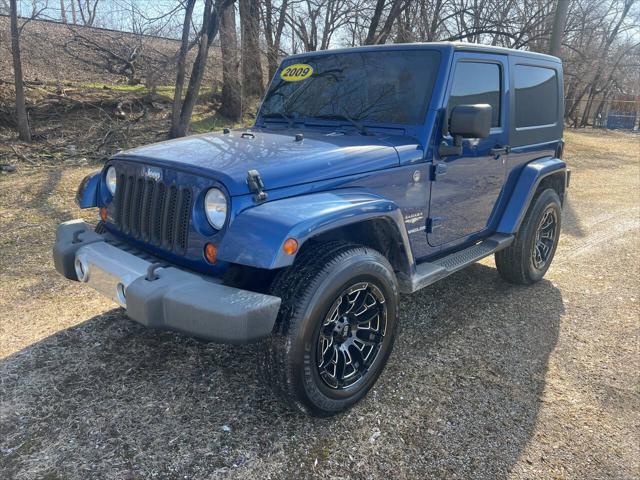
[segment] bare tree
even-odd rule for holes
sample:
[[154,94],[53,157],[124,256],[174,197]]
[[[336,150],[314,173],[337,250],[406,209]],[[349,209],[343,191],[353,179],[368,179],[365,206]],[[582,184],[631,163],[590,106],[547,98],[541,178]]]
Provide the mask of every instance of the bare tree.
[[278,6],[271,0],[264,0],[263,3],[264,10],[262,14],[263,18],[265,39],[267,46],[267,52],[268,72],[269,78],[272,78],[277,70],[280,53],[280,47],[282,38],[282,34],[286,23],[287,14],[287,10],[290,4],[288,0],[281,0]]
[[377,0],[373,16],[370,21],[367,35],[365,42],[366,45],[385,43],[390,33],[394,23],[400,15],[404,4],[404,0],[392,0],[390,7],[387,13],[386,19],[382,22],[383,13],[387,4],[387,0]]
[[9,0],[10,7],[11,38],[13,63],[15,83],[15,102],[17,126],[18,133],[21,140],[31,142],[31,134],[26,111],[24,87],[24,83],[20,50],[20,30],[17,19],[17,4],[16,0]]
[[60,17],[62,22],[66,24],[67,23],[66,8],[65,4],[65,0],[60,0]]
[[182,106],[182,99],[186,70],[186,59],[189,47],[189,36],[191,28],[193,12],[195,6],[196,0],[187,0],[185,6],[185,14],[184,18],[180,49],[178,53],[177,60],[176,78],[173,102],[170,136],[175,137],[179,136],[180,128],[180,117]]
[[71,6],[72,18],[72,22],[73,24],[77,24],[77,17],[75,4],[74,0],[71,0],[70,4]]
[[550,43],[549,54],[556,56],[560,56],[561,50],[561,44],[564,31],[569,4],[569,0],[557,0],[554,16],[554,20],[553,25]]
[[625,82],[623,57],[627,58],[636,48],[637,39],[634,35],[638,22],[638,12],[634,11],[631,21],[627,21],[637,0],[610,1],[604,4],[598,0],[573,0],[570,7],[563,45],[566,53],[564,54],[566,103],[565,118],[573,127],[583,127],[589,125],[597,99],[611,95],[611,89]]
[[138,69],[142,48],[142,35],[135,36],[115,33],[109,33],[99,34],[95,32],[86,33],[84,29],[69,26],[72,35],[63,47],[67,53],[81,62],[95,67],[116,75],[121,75],[125,77],[129,85],[140,84],[140,79]]
[[348,23],[353,11],[349,6],[348,0],[306,0],[303,5],[287,15],[289,24],[299,39],[305,51],[312,51],[328,49],[335,34],[341,30]]
[[243,91],[244,95],[248,97],[256,97],[261,96],[264,90],[260,43],[260,4],[259,0],[239,0],[239,8],[241,31],[241,68]]
[[220,43],[222,58],[222,85],[220,113],[226,117],[236,121],[240,119],[242,114],[241,89],[239,75],[238,48],[234,4],[221,11],[220,24]]
[[[589,118],[589,114],[596,96],[600,93],[599,89],[602,78],[605,73],[607,62],[599,62],[598,67],[590,83],[585,90],[585,94],[588,90],[588,97],[587,104],[583,112],[581,126],[586,126]],[[604,57],[608,58],[612,46],[617,37],[626,17],[636,0],[625,0],[619,17],[610,24],[614,27],[605,35],[602,49]]]
[[[169,135],[173,138],[185,136],[189,128],[193,111],[199,92],[206,66],[209,48],[217,34],[219,29],[220,17],[220,12],[229,7],[233,2],[233,0],[214,0],[205,0],[202,25],[199,35],[199,43],[197,55],[194,61],[192,68],[188,86],[184,100],[181,104],[180,111],[177,124],[173,124]],[[176,81],[176,91],[174,95],[174,106],[178,91],[178,81]],[[185,24],[187,19],[185,15]],[[176,115],[175,110],[173,115]]]
[[[100,0],[77,0],[77,9],[80,15],[82,22],[85,26],[92,26],[94,23],[98,9],[98,5]],[[74,21],[75,24],[75,18]]]

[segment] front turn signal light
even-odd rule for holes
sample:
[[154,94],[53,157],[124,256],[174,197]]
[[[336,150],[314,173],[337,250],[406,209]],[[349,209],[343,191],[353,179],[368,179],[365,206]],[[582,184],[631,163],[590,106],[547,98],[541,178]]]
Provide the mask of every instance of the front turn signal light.
[[211,264],[215,264],[217,259],[217,247],[213,244],[208,242],[205,246],[204,251],[204,255],[207,261]]
[[283,247],[283,251],[288,255],[293,255],[297,252],[298,248],[298,241],[293,238],[288,238],[284,243]]
[[108,217],[108,212],[106,207],[101,207],[100,210],[100,217],[103,222],[106,222]]

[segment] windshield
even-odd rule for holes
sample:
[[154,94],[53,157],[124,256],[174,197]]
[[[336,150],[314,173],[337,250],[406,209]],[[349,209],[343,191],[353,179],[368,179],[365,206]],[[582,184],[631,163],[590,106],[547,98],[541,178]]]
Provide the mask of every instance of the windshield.
[[440,59],[438,51],[420,50],[353,52],[301,57],[284,61],[263,101],[260,114],[264,118],[278,118],[289,122],[310,117],[343,120],[356,126],[366,122],[404,124],[422,124],[429,103]]

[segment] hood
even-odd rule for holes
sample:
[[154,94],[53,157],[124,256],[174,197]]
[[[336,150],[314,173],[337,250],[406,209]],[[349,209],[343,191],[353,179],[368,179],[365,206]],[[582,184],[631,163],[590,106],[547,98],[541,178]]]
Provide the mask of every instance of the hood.
[[297,142],[294,135],[302,130],[270,130],[233,131],[227,134],[211,133],[196,135],[149,145],[122,152],[113,157],[200,172],[216,179],[224,184],[232,196],[249,193],[246,182],[247,170],[258,169],[267,190],[330,179],[393,167],[399,165],[399,158],[396,150],[384,136],[372,135],[363,136],[358,133],[326,132],[303,130],[303,140]]

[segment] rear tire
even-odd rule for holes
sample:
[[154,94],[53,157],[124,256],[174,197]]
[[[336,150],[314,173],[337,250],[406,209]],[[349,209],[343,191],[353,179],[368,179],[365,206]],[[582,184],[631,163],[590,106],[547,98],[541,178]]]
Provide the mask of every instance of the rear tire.
[[522,284],[530,284],[540,281],[544,276],[551,264],[557,247],[561,225],[561,203],[556,191],[552,189],[545,189],[535,197],[527,212],[514,241],[508,248],[496,252],[495,259],[497,270],[504,279],[513,283]]
[[398,297],[397,282],[391,265],[380,253],[372,249],[351,244],[333,242],[310,248],[300,254],[293,266],[282,272],[274,280],[271,293],[282,298],[281,308],[272,335],[259,344],[258,367],[260,377],[290,405],[314,416],[329,416],[346,410],[363,398],[379,377],[392,350],[396,330]]

